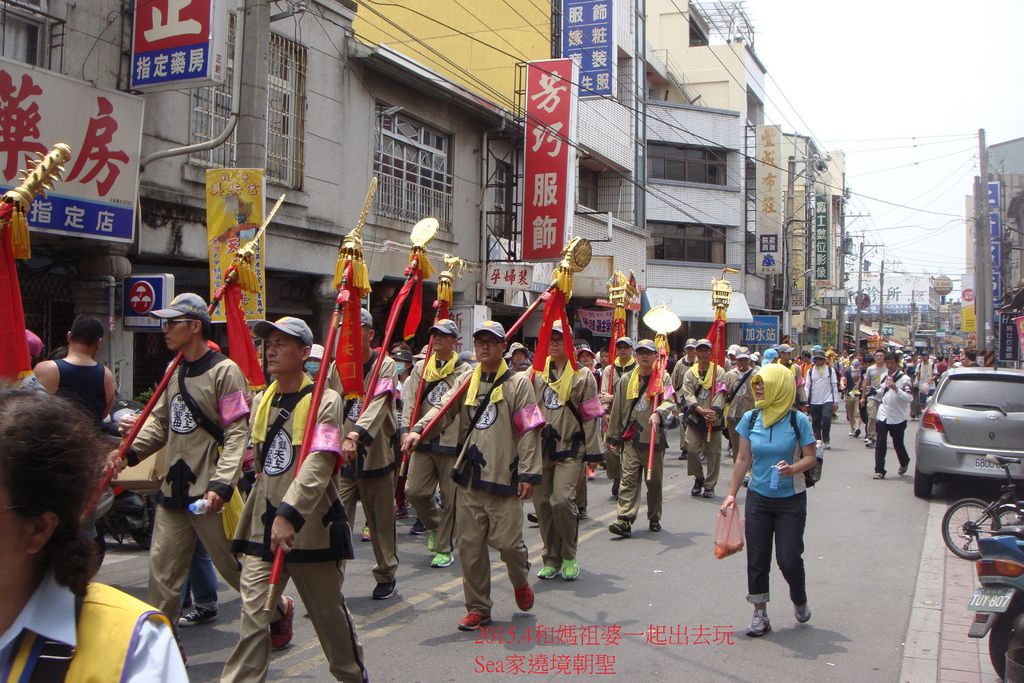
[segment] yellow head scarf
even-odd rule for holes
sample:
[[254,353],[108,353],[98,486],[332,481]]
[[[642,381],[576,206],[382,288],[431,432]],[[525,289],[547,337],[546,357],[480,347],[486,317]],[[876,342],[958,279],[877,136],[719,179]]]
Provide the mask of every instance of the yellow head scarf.
[[761,411],[761,418],[765,427],[769,427],[783,418],[793,406],[796,395],[796,382],[793,374],[787,367],[777,364],[770,364],[761,368],[759,373],[751,378],[751,385],[762,383],[764,390],[764,398],[755,401],[755,407]]
[[555,391],[561,404],[565,404],[570,394],[575,373],[572,369],[571,365],[567,362],[562,374],[553,382],[550,378],[550,373],[552,365],[552,360],[549,355],[545,362],[543,373],[543,378],[548,385]]
[[[464,405],[471,406],[476,406],[478,403],[479,386],[482,378],[482,365],[477,365],[471,376]],[[491,392],[490,402],[494,404],[503,401],[503,391],[501,385]],[[495,381],[505,373],[509,368],[503,359],[495,375]]]

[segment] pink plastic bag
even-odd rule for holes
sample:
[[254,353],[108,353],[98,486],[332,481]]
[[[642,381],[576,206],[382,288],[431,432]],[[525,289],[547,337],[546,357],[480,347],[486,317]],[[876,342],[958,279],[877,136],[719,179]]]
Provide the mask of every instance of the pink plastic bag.
[[716,515],[716,521],[714,545],[714,554],[717,559],[725,558],[742,550],[744,546],[744,532],[742,515],[738,505],[728,510],[724,516],[720,513]]

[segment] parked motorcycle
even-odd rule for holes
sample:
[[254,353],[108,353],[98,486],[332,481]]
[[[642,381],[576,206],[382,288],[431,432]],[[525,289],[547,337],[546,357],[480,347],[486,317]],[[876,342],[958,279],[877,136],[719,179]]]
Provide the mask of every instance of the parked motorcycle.
[[[1007,526],[993,532],[991,536],[982,536],[977,540],[981,559],[976,561],[977,573],[981,586],[976,589],[968,605],[968,609],[975,612],[975,619],[970,628],[968,635],[973,638],[989,637],[989,654],[993,668],[1001,679],[1005,679],[1007,651],[1017,648],[1024,648],[1024,526]],[[1019,458],[996,456],[989,455],[1003,465],[1022,462]]]

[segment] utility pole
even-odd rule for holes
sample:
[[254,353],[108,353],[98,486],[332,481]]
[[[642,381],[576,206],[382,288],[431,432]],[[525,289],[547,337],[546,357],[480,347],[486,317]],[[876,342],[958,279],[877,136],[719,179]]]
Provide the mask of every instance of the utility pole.
[[886,296],[884,284],[885,262],[884,251],[880,266],[879,285],[879,309],[878,332],[880,346],[882,345],[884,316],[884,307]]
[[[784,247],[784,258],[783,275],[784,279],[783,298],[784,317],[783,330],[784,335],[791,335],[791,292],[794,279],[792,269],[790,253],[790,234],[791,226],[794,220],[795,206],[795,192],[796,160],[795,156],[788,157],[787,178],[786,212],[783,235]],[[795,345],[795,340],[791,339],[790,343]]]
[[988,175],[987,162],[987,152],[984,129],[979,129],[978,135],[979,145],[979,167],[980,175],[975,180],[974,205],[975,217],[975,305],[977,348],[979,354],[984,354],[989,349],[989,336],[992,332],[993,303],[992,298],[992,270],[991,237],[987,211],[988,207],[987,192]]
[[233,68],[242,69],[238,122],[236,132],[236,166],[242,168],[256,168],[265,169],[267,164],[267,127],[269,46],[270,32],[270,0],[244,0],[244,10],[235,20],[243,23],[242,64],[235,64]]
[[863,279],[863,272],[865,242],[861,238],[859,250],[859,258],[857,266],[857,292],[855,302],[854,345],[854,354],[860,350],[860,343],[862,312],[861,303]]

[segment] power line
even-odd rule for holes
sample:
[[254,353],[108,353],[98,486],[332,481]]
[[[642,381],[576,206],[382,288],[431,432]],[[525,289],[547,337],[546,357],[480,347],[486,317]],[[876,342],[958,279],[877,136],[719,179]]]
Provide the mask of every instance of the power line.
[[848,175],[859,178],[865,176],[911,167],[930,162],[964,154],[969,152],[975,153],[977,148],[973,146],[959,151],[908,163],[864,172],[850,173]]

